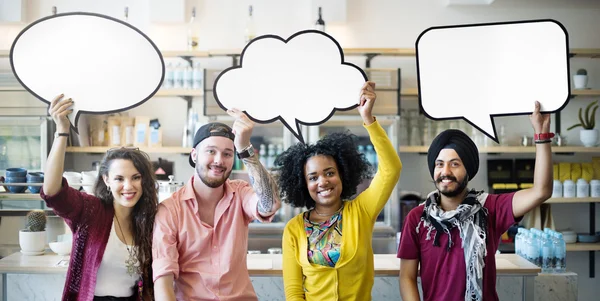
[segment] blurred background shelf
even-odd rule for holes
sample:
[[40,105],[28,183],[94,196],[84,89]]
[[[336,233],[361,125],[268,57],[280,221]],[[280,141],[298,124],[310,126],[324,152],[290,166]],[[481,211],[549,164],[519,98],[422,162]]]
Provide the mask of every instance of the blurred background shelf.
[[[140,151],[141,150],[147,153],[167,153],[171,154],[174,153],[189,154],[192,148],[188,147],[152,147],[154,148],[146,147],[140,147]],[[114,147],[100,146],[96,146],[94,147],[67,147],[66,152],[71,153],[104,153]]]

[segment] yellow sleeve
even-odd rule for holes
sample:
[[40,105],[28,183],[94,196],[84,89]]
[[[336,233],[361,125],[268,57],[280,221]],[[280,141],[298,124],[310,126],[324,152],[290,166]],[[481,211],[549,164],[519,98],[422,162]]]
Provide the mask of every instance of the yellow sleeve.
[[[283,235],[282,248],[282,258],[283,280],[286,300],[291,301],[305,300],[303,285],[303,277],[302,268],[298,261],[296,256],[298,253],[298,242],[295,236],[291,232],[289,224],[285,228]],[[293,223],[297,221],[295,217],[288,223]]]
[[377,120],[375,122],[365,127],[369,133],[370,139],[378,156],[378,169],[369,187],[358,196],[356,200],[358,204],[367,212],[374,222],[385,205],[399,179],[402,168],[402,163],[394,146],[393,146],[386,133]]

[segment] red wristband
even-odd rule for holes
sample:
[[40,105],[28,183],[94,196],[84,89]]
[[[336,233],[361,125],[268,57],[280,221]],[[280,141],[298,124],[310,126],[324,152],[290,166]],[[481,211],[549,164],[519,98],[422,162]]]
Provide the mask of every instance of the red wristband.
[[547,140],[552,138],[556,136],[555,135],[554,133],[542,133],[538,134],[534,134],[534,140]]

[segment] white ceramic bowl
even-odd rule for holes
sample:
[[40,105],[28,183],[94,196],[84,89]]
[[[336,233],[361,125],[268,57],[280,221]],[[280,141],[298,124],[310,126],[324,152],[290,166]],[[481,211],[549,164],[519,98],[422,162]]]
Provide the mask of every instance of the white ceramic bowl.
[[565,243],[576,243],[577,241],[577,233],[573,231],[564,231],[562,232]]
[[72,242],[70,241],[64,241],[58,242],[54,241],[49,243],[51,250],[61,256],[68,255],[71,253]]
[[85,191],[90,194],[93,194],[94,183],[95,183],[98,173],[98,172],[94,170],[95,171],[82,171],[81,174],[82,179],[81,177],[82,186]]
[[81,186],[81,180],[82,178],[81,173],[75,172],[64,172],[63,175],[64,178],[68,181],[69,185],[75,189],[79,190]]

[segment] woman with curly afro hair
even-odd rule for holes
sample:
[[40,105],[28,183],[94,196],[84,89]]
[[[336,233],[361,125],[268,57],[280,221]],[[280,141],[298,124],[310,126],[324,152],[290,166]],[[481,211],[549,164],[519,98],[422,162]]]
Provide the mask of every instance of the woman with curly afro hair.
[[377,172],[368,188],[354,198],[358,185],[365,179],[370,177],[369,166],[364,156],[357,151],[355,136],[347,133],[337,133],[326,136],[313,145],[298,144],[288,149],[276,159],[275,164],[279,174],[278,179],[282,200],[296,207],[306,207],[308,210],[291,219],[286,225],[283,236],[283,274],[286,300],[371,300],[371,291],[374,280],[372,237],[375,221],[389,198],[399,178],[402,167],[399,157],[384,130],[372,114],[372,109],[376,98],[374,82],[367,82],[362,88],[358,109],[378,156],[379,163]]

